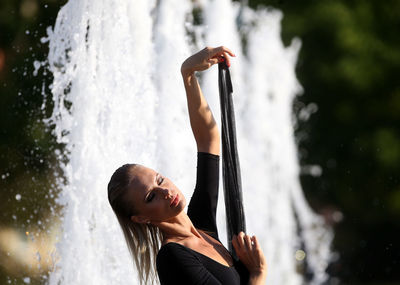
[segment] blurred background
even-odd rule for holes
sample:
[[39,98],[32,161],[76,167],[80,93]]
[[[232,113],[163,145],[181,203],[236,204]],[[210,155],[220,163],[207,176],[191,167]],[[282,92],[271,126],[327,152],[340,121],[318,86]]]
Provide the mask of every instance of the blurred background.
[[[400,284],[400,49],[400,1],[393,0],[381,1],[352,0],[310,1],[248,0],[247,4],[255,8],[260,5],[278,9],[283,12],[282,27],[282,40],[287,46],[295,36],[303,41],[297,65],[297,76],[305,91],[293,103],[293,112],[297,116],[296,137],[302,169],[301,182],[306,196],[313,209],[324,217],[334,229],[335,235],[333,244],[334,258],[328,269],[331,277],[327,284]],[[0,9],[0,284],[44,284],[57,258],[54,249],[60,210],[54,204],[59,185],[65,183],[56,153],[64,146],[57,144],[51,130],[44,122],[52,111],[49,88],[53,77],[44,71],[36,72],[47,56],[49,46],[41,39],[47,36],[46,29],[54,24],[59,8],[67,1],[47,0],[1,0]],[[309,112],[301,112],[307,106]]]

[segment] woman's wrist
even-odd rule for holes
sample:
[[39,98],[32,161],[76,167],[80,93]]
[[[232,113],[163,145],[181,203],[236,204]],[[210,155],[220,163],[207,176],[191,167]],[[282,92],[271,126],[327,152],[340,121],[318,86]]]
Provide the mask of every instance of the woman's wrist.
[[185,79],[185,78],[189,78],[194,75],[194,71],[182,65],[181,70],[182,77]]
[[250,272],[249,281],[248,285],[255,285],[264,284],[266,280],[267,273],[266,270],[258,270],[260,271],[256,271]]
[[265,275],[266,277],[267,271],[266,269],[258,268],[260,269],[250,271],[250,276],[263,276]]

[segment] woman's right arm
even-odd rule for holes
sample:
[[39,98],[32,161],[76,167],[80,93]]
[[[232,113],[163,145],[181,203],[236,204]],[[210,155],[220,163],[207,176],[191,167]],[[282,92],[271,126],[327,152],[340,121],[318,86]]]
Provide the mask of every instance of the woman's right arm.
[[267,266],[266,262],[265,257],[260,246],[256,237],[255,236],[251,237],[247,235],[240,231],[239,235],[233,237],[232,243],[235,249],[236,253],[240,260],[246,267],[250,274],[248,285],[264,285],[266,280],[267,270]]

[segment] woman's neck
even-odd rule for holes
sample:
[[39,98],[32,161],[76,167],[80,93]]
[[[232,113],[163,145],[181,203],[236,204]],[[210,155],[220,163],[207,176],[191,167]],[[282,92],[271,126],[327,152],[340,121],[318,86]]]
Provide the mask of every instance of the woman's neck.
[[167,240],[182,240],[191,237],[203,238],[192,223],[190,219],[183,210],[179,215],[167,221],[162,222],[156,224],[162,232],[164,237],[164,241]]

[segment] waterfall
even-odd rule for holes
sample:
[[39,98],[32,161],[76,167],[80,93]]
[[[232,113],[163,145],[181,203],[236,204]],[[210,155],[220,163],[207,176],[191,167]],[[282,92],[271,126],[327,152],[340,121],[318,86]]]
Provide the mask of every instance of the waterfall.
[[[53,126],[58,142],[65,145],[65,152],[59,156],[68,159],[63,167],[67,183],[63,187],[57,202],[63,206],[62,231],[57,247],[58,261],[49,279],[49,284],[139,284],[120,228],[107,200],[106,187],[113,170],[125,163],[139,163],[160,171],[175,182],[189,201],[195,184],[196,158],[196,147],[190,128],[183,83],[180,74],[180,66],[184,59],[205,46],[227,45],[238,56],[232,60],[231,72],[233,83],[239,151],[242,171],[243,196],[249,234],[257,234],[268,262],[267,284],[320,284],[327,278],[325,271],[329,260],[332,235],[320,217],[314,214],[305,201],[299,181],[299,168],[293,126],[292,100],[303,90],[295,77],[295,68],[300,42],[295,40],[286,48],[280,39],[280,22],[282,15],[279,11],[262,9],[255,11],[237,2],[204,0],[198,1],[103,0],[99,1],[71,0],[60,9],[54,28],[48,30],[49,50],[48,67],[55,78],[51,87],[54,102],[53,113],[48,122]],[[219,124],[217,66],[200,75],[201,86]],[[217,216],[221,241],[226,242],[224,202],[221,192]],[[313,278],[308,280],[304,278],[304,268],[313,273]],[[305,259],[295,257],[298,250],[306,254]]]

